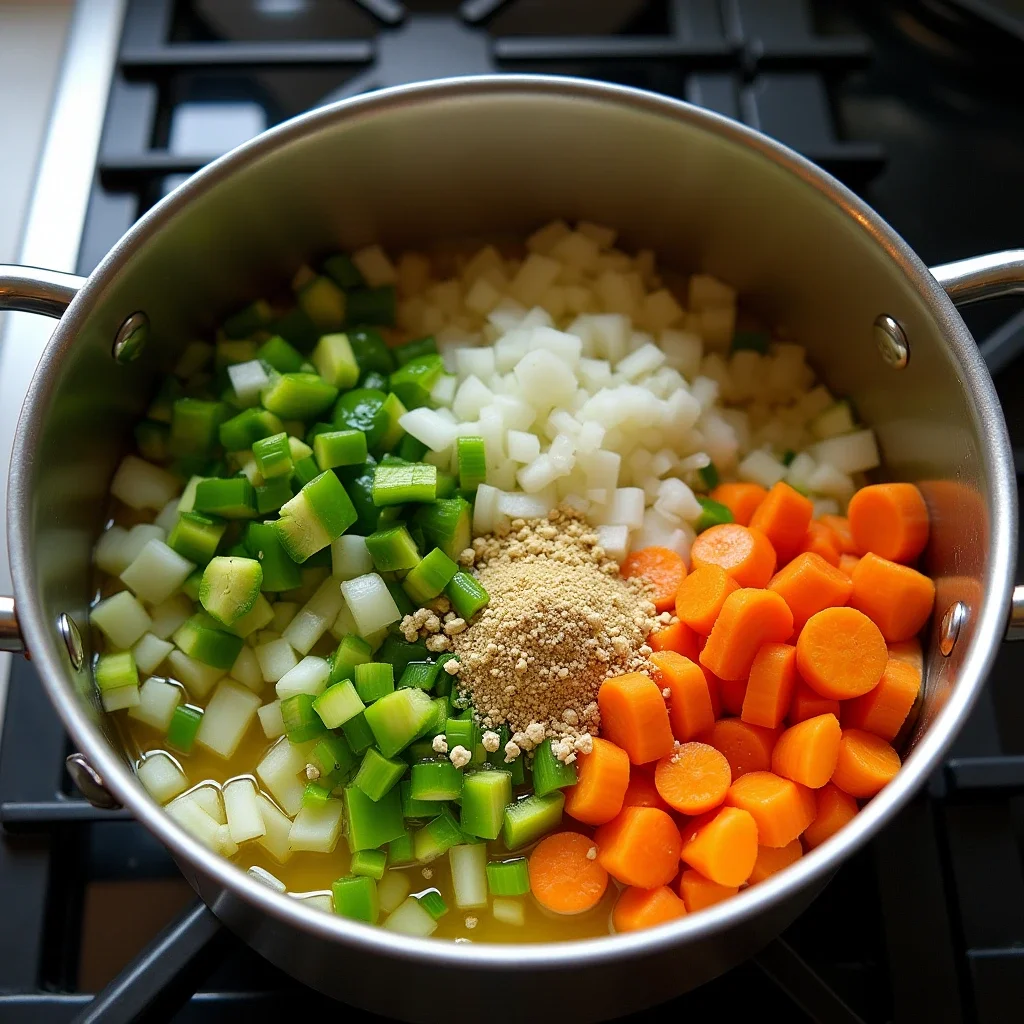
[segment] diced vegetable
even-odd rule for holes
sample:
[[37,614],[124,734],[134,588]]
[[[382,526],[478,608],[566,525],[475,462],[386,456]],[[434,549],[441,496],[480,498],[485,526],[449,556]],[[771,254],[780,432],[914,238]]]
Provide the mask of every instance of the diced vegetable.
[[376,749],[371,747],[365,754],[359,769],[352,780],[352,785],[360,789],[367,797],[376,802],[393,789],[405,772],[407,766],[404,762],[389,759],[382,756]]
[[354,579],[342,582],[341,589],[343,596],[360,636],[364,638],[368,637],[401,618],[395,601],[381,577],[375,573],[369,573]]
[[320,807],[301,806],[291,825],[288,837],[289,848],[293,851],[308,851],[322,853],[329,853],[333,851],[340,837],[344,811],[343,800],[330,798]]
[[371,924],[376,924],[380,911],[377,894],[377,883],[372,877],[353,875],[336,880],[332,885],[334,913]]
[[280,509],[280,518],[273,524],[283,548],[294,561],[303,562],[338,537],[356,521],[355,508],[334,472],[327,471],[321,474],[305,485],[299,493]]
[[146,679],[139,689],[139,703],[129,709],[129,716],[145,723],[161,732],[167,732],[176,709],[181,701],[183,696],[181,688],[169,682],[156,678]]
[[524,895],[530,891],[530,881],[528,860],[524,857],[520,857],[509,860],[488,862],[486,866],[486,872],[488,884],[491,894],[495,896],[513,896]]
[[394,691],[367,707],[364,715],[382,753],[387,757],[397,754],[416,738],[433,713],[432,701],[428,694],[420,690],[408,688]]
[[388,859],[388,854],[380,850],[365,850],[356,852],[352,857],[350,867],[352,874],[369,877],[379,881],[383,876]]
[[174,760],[165,754],[157,752],[148,755],[139,764],[136,771],[140,782],[149,793],[158,803],[165,804],[188,788],[188,780],[184,773]]
[[152,626],[152,621],[141,603],[129,591],[123,591],[99,602],[90,613],[90,621],[98,627],[109,639],[114,646],[122,649],[132,647]]
[[454,609],[460,617],[468,621],[489,602],[489,595],[475,577],[468,573],[460,570],[456,572],[447,585],[444,592],[451,602]]
[[502,835],[506,848],[512,850],[528,845],[557,826],[561,819],[564,797],[560,790],[544,796],[534,795],[510,804],[505,808]]
[[501,832],[506,806],[512,802],[512,790],[511,773],[500,770],[483,770],[466,773],[462,789],[460,825],[462,832],[485,839],[496,839]]
[[403,588],[416,605],[420,606],[440,595],[451,582],[458,572],[458,565],[439,548],[434,548],[412,568],[403,581]]
[[357,787],[350,785],[344,789],[344,800],[350,850],[355,853],[361,850],[377,849],[404,835],[405,829],[401,811],[400,793],[397,787],[393,787],[377,801],[371,799]]
[[560,789],[575,785],[578,780],[576,765],[558,760],[552,751],[550,739],[545,739],[535,748],[533,766],[533,782],[535,794],[541,797]]
[[216,687],[206,706],[195,737],[197,743],[226,760],[230,758],[250,725],[261,702],[259,697],[247,688],[229,679],[223,679]]
[[[432,802],[458,800],[463,791],[464,774],[445,758],[414,763],[410,770],[409,797],[410,802]],[[408,816],[429,816],[436,813],[436,809],[429,814]]]
[[462,909],[486,906],[488,888],[486,875],[487,851],[486,844],[475,843],[470,845],[456,845],[449,850],[452,878],[456,905]]
[[376,506],[383,506],[403,504],[410,502],[433,502],[437,497],[437,483],[438,475],[436,466],[420,463],[405,465],[378,465],[374,471],[373,482],[373,501]]

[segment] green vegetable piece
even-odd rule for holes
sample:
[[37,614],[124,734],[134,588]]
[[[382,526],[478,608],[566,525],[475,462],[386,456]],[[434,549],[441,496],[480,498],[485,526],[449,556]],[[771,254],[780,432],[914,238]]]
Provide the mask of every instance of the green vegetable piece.
[[386,391],[388,384],[388,375],[380,373],[376,371],[368,371],[362,374],[358,382],[358,387],[368,389],[372,389]]
[[210,452],[219,439],[219,426],[227,417],[227,407],[224,403],[185,397],[174,401],[169,438],[169,450],[172,455],[204,455]]
[[272,328],[290,343],[295,346],[301,351],[305,351],[312,347],[321,332],[312,321],[303,309],[295,307],[278,318]]
[[273,314],[269,303],[263,299],[258,299],[229,317],[223,323],[223,331],[228,338],[235,339],[247,338],[255,332],[265,328],[271,321]]
[[487,754],[487,761],[493,766],[510,772],[513,786],[518,786],[525,783],[525,756],[520,756],[509,762],[505,761],[505,748],[511,737],[511,731],[507,725],[502,725],[499,730],[499,745],[497,750]]
[[200,481],[196,489],[194,504],[195,512],[231,519],[248,519],[256,516],[256,505],[255,492],[252,485],[246,477],[238,476],[225,479],[208,478]]
[[512,789],[511,772],[490,768],[466,773],[462,789],[460,827],[464,833],[484,839],[496,839],[501,832],[504,819],[505,806],[512,802]]
[[403,835],[397,839],[390,842],[387,849],[387,859],[389,864],[393,866],[399,866],[413,863],[415,859],[412,833],[407,829]]
[[278,537],[277,532],[272,523],[263,523],[253,522],[246,525],[244,536],[244,544],[249,556],[260,562],[263,572],[262,589],[272,593],[296,589],[301,585],[302,579],[300,568],[286,553]]
[[304,788],[302,796],[302,806],[312,808],[321,808],[326,806],[331,794],[331,792],[329,788],[317,782],[309,781]]
[[357,324],[383,326],[395,326],[396,302],[395,289],[391,284],[377,287],[350,290],[346,294],[347,303],[346,322],[353,325]]
[[188,656],[203,663],[226,671],[232,667],[244,643],[243,638],[225,631],[220,623],[205,611],[201,611],[194,614],[182,624],[172,637],[175,644]]
[[327,733],[319,741],[310,753],[310,762],[316,766],[322,778],[329,776],[334,777],[339,777],[343,776],[355,767],[357,759],[345,738],[333,733]]
[[377,924],[379,917],[379,905],[375,880],[368,876],[351,875],[339,879],[332,883],[332,891],[334,912],[341,916],[371,924]]
[[258,515],[264,515],[277,511],[294,496],[294,492],[290,477],[279,476],[267,481],[262,485],[254,487]]
[[357,519],[354,507],[338,477],[328,470],[306,484],[296,496],[282,506],[279,519],[273,524],[285,551],[295,562],[303,562],[316,552],[325,547],[348,529]]
[[262,344],[256,353],[256,358],[267,364],[279,373],[291,373],[299,371],[304,362],[303,356],[287,341],[279,335],[275,335]]
[[702,496],[697,496],[697,500],[703,509],[693,528],[698,534],[713,526],[734,522],[731,510],[725,505],[712,499]]
[[398,366],[403,366],[414,359],[424,356],[437,355],[438,351],[436,339],[432,334],[421,338],[412,340],[402,345],[397,346],[392,350]]
[[390,664],[394,667],[395,675],[400,677],[409,662],[427,660],[428,654],[424,639],[413,642],[406,641],[400,634],[389,634],[385,639],[376,653],[376,660]]
[[261,400],[266,409],[278,416],[287,419],[313,420],[330,407],[337,397],[338,389],[315,373],[297,372],[280,375],[261,391]]
[[386,585],[393,598],[400,613],[403,617],[408,614],[413,614],[416,609],[409,597],[400,584],[394,581],[388,581]]
[[453,765],[446,757],[414,763],[410,769],[410,800],[423,802],[457,800],[463,791],[464,773]]
[[281,712],[287,737],[292,743],[301,743],[323,736],[326,727],[314,708],[315,696],[305,693],[298,693],[281,700]]
[[489,890],[493,896],[517,896],[527,894],[530,890],[529,867],[527,858],[520,857],[504,861],[492,861],[487,863],[486,870]]
[[407,434],[400,424],[400,420],[408,411],[397,395],[392,393],[388,395],[381,408],[381,413],[385,418],[385,426],[378,443],[379,450],[391,452]]
[[365,286],[365,282],[361,273],[347,254],[339,254],[324,260],[323,271],[338,285],[345,291]]
[[283,427],[281,420],[277,416],[265,409],[256,407],[246,409],[220,424],[219,429],[219,442],[229,452],[249,450],[256,441],[282,431]]
[[183,753],[190,753],[203,715],[202,709],[188,705],[179,704],[175,709],[172,715],[166,736],[169,746]]
[[199,594],[201,604],[212,616],[225,625],[231,626],[253,609],[260,592],[263,581],[263,571],[259,560],[247,557],[234,557],[218,556],[210,560],[204,571]]
[[410,571],[403,581],[402,586],[414,603],[421,606],[440,595],[458,572],[458,565],[439,548],[434,548],[415,566]]
[[420,555],[405,525],[397,525],[377,530],[366,539],[366,547],[378,572],[398,571],[412,568],[420,562]]
[[486,481],[486,472],[485,444],[482,437],[472,436],[465,436],[457,438],[457,454],[459,477],[459,487],[464,490],[475,491],[480,484]]
[[488,604],[489,596],[486,591],[474,576],[466,572],[459,570],[452,578],[445,588],[445,592],[458,616],[468,621],[478,612]]
[[339,429],[360,429],[366,434],[367,446],[370,451],[376,449],[382,437],[389,427],[389,416],[382,410],[387,397],[383,391],[366,388],[358,388],[347,392],[338,398],[333,411],[333,423]]
[[383,663],[369,662],[356,665],[354,672],[354,683],[357,693],[364,704],[370,704],[395,690],[393,665]]
[[226,523],[220,522],[196,512],[186,512],[180,514],[177,522],[167,538],[168,546],[188,560],[199,565],[205,565],[214,555],[226,529]]
[[409,502],[433,502],[436,497],[438,471],[436,466],[421,463],[408,465],[378,465],[374,473],[373,488],[373,503],[378,506],[402,504]]
[[420,903],[433,919],[438,920],[450,911],[443,897],[439,891],[435,889],[431,889],[417,897]]
[[731,348],[733,352],[748,350],[763,354],[767,352],[770,339],[768,332],[756,331],[736,331],[733,336]]
[[316,434],[313,445],[316,461],[321,470],[325,470],[340,466],[364,465],[367,456],[366,435],[358,430],[346,430],[336,431],[332,429]]
[[345,634],[331,658],[331,671],[328,683],[333,684],[346,679],[354,680],[356,666],[370,662],[373,656],[371,648],[367,641],[353,634]]
[[374,744],[374,735],[366,721],[364,712],[360,712],[342,724],[341,728],[345,738],[355,754],[361,753]]
[[413,515],[412,521],[414,525],[422,530],[427,545],[438,548],[452,560],[457,561],[460,554],[471,544],[471,531],[472,505],[462,497],[453,497],[435,501],[417,508]]
[[715,464],[712,462],[698,471],[704,485],[709,491],[714,489],[719,484],[719,474]]
[[450,752],[457,746],[461,746],[468,751],[472,752],[480,741],[480,735],[479,728],[470,716],[466,718],[448,718],[445,729],[445,736]]
[[408,462],[420,462],[428,450],[427,446],[422,442],[410,435],[406,434],[399,443],[395,453],[401,459]]
[[382,878],[388,859],[388,854],[381,850],[362,850],[355,853],[351,859],[350,868],[352,875],[368,877],[378,881]]
[[405,834],[404,820],[402,816],[399,789],[394,787],[374,802],[358,787],[349,784],[344,790],[345,815],[348,826],[348,839],[351,852],[355,853],[361,850],[377,849]]
[[322,472],[314,457],[309,456],[299,459],[294,465],[293,480],[300,489],[313,480]]
[[364,716],[384,757],[391,757],[400,752],[414,740],[434,712],[431,698],[421,690],[406,688],[389,693],[365,709]]
[[139,682],[138,673],[134,658],[130,650],[100,655],[95,665],[94,676],[97,687],[102,692],[129,686],[138,686]]
[[535,795],[542,797],[556,791],[576,784],[578,777],[576,766],[559,760],[552,751],[550,739],[545,739],[535,748],[533,766],[533,784]]
[[413,409],[429,404],[431,390],[444,371],[444,364],[440,355],[430,354],[412,359],[392,373],[389,380],[391,391],[396,393],[407,409]]
[[288,436],[285,432],[281,432],[262,439],[253,444],[252,449],[254,459],[261,474],[267,480],[282,476],[289,477],[293,469],[293,463]]
[[406,687],[412,687],[427,691],[432,691],[441,667],[435,662],[411,662],[406,665],[397,684],[399,688]]
[[364,706],[351,680],[343,680],[330,686],[312,702],[312,707],[327,728],[332,729],[344,726],[349,720],[362,713]]
[[383,757],[376,748],[372,747],[366,751],[359,769],[353,779],[352,784],[360,789],[367,797],[376,802],[393,789],[408,768],[404,761],[398,761]]
[[388,385],[386,378],[396,367],[395,358],[379,332],[370,327],[356,327],[348,331],[348,338],[357,363],[362,373],[374,373],[385,376],[384,385]]
[[403,815],[407,819],[430,819],[439,814],[442,808],[442,804],[439,800],[415,798],[412,794],[412,778],[400,781],[400,791]]
[[413,837],[414,854],[418,862],[427,863],[442,855],[449,849],[466,841],[458,823],[445,805],[440,814],[416,832]]
[[344,325],[346,311],[346,296],[328,277],[314,277],[299,292],[297,296],[299,306],[321,332],[337,331]]
[[[443,697],[433,697],[432,701],[434,712],[433,716],[426,722],[420,733],[420,738],[426,738],[426,742],[432,741],[433,737],[444,733],[446,727],[449,709],[447,698]],[[407,751],[411,750],[412,746]]]
[[199,598],[199,590],[201,585],[203,569],[196,569],[187,578],[185,582],[182,586],[182,591],[192,602],[198,602]]
[[164,462],[170,455],[169,439],[170,433],[167,424],[151,419],[139,421],[135,428],[135,440],[140,453],[145,459],[155,462]]
[[311,360],[321,377],[336,388],[346,390],[353,387],[358,380],[360,371],[347,335],[343,333],[325,334],[319,340],[311,356]]
[[361,536],[367,536],[378,528],[381,509],[374,505],[372,497],[373,479],[377,461],[369,457],[362,467],[340,467],[335,471],[343,482],[357,512],[357,521],[353,530]]
[[533,795],[514,803],[509,804],[505,809],[502,836],[507,849],[512,850],[528,845],[560,825],[564,803],[564,795],[560,789],[544,796]]

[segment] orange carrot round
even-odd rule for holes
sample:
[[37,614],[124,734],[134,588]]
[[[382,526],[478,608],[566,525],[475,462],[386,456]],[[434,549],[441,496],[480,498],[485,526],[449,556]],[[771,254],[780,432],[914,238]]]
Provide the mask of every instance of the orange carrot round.
[[885,483],[866,486],[857,491],[849,501],[848,514],[851,533],[858,552],[863,555],[869,552],[894,562],[909,563],[917,559],[927,544],[929,533],[929,513],[923,497],[915,485],[908,483]]
[[786,483],[780,481],[773,486],[750,520],[750,527],[763,531],[778,555],[779,564],[786,564],[800,549],[813,515],[813,502]]
[[757,856],[758,828],[752,815],[747,811],[733,807],[724,807],[712,814],[694,820],[687,825],[684,833],[681,857],[683,861],[709,879],[723,886],[738,886],[747,881]]
[[680,621],[702,636],[709,635],[728,596],[740,587],[719,565],[707,565],[695,568],[681,583],[676,596],[676,613]]
[[822,696],[839,700],[857,697],[871,690],[880,680],[888,658],[885,642],[877,626],[862,612],[850,607],[827,608],[812,616],[804,626],[797,641],[797,666],[800,675],[809,686]]
[[645,929],[669,922],[685,915],[687,911],[684,901],[665,885],[652,889],[646,889],[631,887],[624,890],[616,903],[612,916],[612,922],[616,932],[624,933]]
[[890,659],[906,662],[916,669],[919,675],[923,674],[923,654],[920,642],[916,637],[908,640],[887,644]]
[[597,860],[604,869],[621,883],[648,889],[667,884],[675,878],[680,854],[681,840],[677,826],[669,814],[656,808],[634,806],[625,808],[611,821],[598,827],[595,833],[594,840],[598,848]]
[[856,729],[847,729],[842,732],[836,766],[831,781],[842,791],[855,798],[864,799],[872,797],[884,787],[897,773],[901,764],[899,756],[889,743],[874,734]]
[[816,554],[828,564],[835,567],[839,565],[841,554],[839,543],[833,530],[820,522],[812,521],[809,525],[800,549],[803,552]]
[[842,730],[836,715],[824,714],[793,725],[782,733],[775,745],[772,757],[772,771],[776,774],[812,789],[821,788],[829,781],[836,766]]
[[768,494],[767,490],[759,485],[751,483],[721,483],[709,493],[711,498],[729,508],[732,513],[734,522],[747,526],[757,508]]
[[643,576],[654,589],[651,598],[658,612],[668,611],[674,607],[677,590],[687,573],[686,563],[678,553],[670,549],[657,546],[649,546],[630,553],[620,566],[620,575],[624,578]]
[[766,587],[779,594],[786,602],[793,613],[795,631],[799,632],[810,617],[825,608],[844,606],[849,601],[852,590],[852,582],[841,571],[818,554],[811,552],[802,552],[775,574]]
[[721,885],[707,878],[693,868],[687,868],[682,872],[679,885],[679,895],[683,900],[688,912],[692,913],[718,903],[738,893],[738,886],[729,886]]
[[776,569],[776,553],[768,539],[762,532],[734,523],[711,526],[698,536],[691,547],[691,564],[695,569],[705,565],[719,565],[741,587],[764,587]]
[[623,809],[634,806],[657,808],[669,813],[671,809],[658,792],[653,776],[648,770],[634,768],[631,772],[628,786],[623,798]]
[[788,722],[792,725],[823,714],[833,714],[838,718],[840,714],[840,701],[830,698],[822,697],[803,682],[798,680],[787,717]]
[[875,623],[887,642],[907,641],[919,632],[930,616],[935,599],[935,586],[931,579],[913,569],[871,553],[863,556],[853,571],[850,606],[861,611]]
[[764,880],[794,863],[804,854],[799,837],[783,847],[759,846],[756,861],[749,879],[749,884],[753,885]]
[[671,729],[667,707],[660,688],[644,673],[631,673],[603,681],[598,693],[602,732],[606,739],[625,750],[634,765],[656,760],[672,750],[675,742]]
[[781,724],[789,708],[797,680],[796,647],[781,643],[766,643],[761,646],[752,663],[741,711],[741,719],[749,724],[775,729]]
[[695,661],[699,653],[697,641],[697,635],[691,628],[681,621],[675,621],[669,625],[652,631],[647,638],[647,644],[655,651],[673,651]]
[[813,819],[815,811],[813,791],[770,772],[749,772],[733,782],[726,796],[726,805],[748,811],[756,821],[758,843],[765,846],[784,847],[798,837]]
[[856,555],[843,553],[840,557],[838,568],[846,577],[852,580],[853,573],[861,558]]
[[858,808],[856,801],[833,784],[830,783],[815,792],[816,810],[814,819],[804,832],[802,838],[808,850],[815,848],[829,838],[856,816]]
[[725,712],[738,717],[741,713],[748,682],[746,678],[741,678],[734,680],[723,680],[714,675],[705,668],[706,675],[717,681],[718,689],[722,707]]
[[575,832],[552,833],[540,841],[529,856],[529,874],[531,891],[541,905],[552,912],[569,915],[589,910],[599,902],[607,887],[609,875],[596,858],[594,840]]
[[848,517],[830,514],[826,514],[819,517],[819,522],[831,529],[835,538],[840,554],[857,554],[856,548],[850,528]]
[[577,762],[578,782],[565,791],[565,812],[576,820],[592,825],[602,824],[612,819],[621,811],[630,776],[630,762],[626,752],[606,739],[594,737],[590,754],[579,754]]
[[780,596],[770,591],[754,589],[742,589],[728,595],[706,645],[700,655],[700,663],[721,678],[733,680],[747,677],[758,650],[765,643],[786,641],[792,633],[792,614],[785,602]]
[[724,755],[731,769],[731,776],[734,781],[749,771],[768,771],[771,767],[771,757],[777,735],[776,730],[749,724],[738,718],[718,720],[705,740]]
[[722,804],[732,779],[730,766],[724,755],[711,745],[699,742],[682,743],[673,753],[659,759],[655,772],[655,782],[658,792],[673,809],[687,815],[700,815]]
[[870,732],[891,743],[895,739],[915,702],[921,687],[921,673],[913,664],[890,657],[881,679],[876,687],[860,697],[844,702],[841,715],[843,728],[854,728]]
[[714,723],[715,719],[708,683],[700,666],[689,659],[674,652],[655,652],[650,657],[658,682],[668,694],[667,699],[672,732],[677,740],[685,742],[710,729]]

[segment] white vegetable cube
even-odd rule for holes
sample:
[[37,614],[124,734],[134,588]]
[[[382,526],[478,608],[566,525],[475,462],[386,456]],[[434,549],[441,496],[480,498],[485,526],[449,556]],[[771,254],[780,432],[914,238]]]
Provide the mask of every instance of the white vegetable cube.
[[599,545],[603,548],[608,556],[620,562],[625,558],[629,548],[629,529],[624,525],[599,525],[596,531]]
[[432,451],[439,452],[449,448],[455,440],[457,434],[454,424],[443,417],[437,411],[422,407],[407,412],[399,418],[399,424],[407,433],[428,446]]
[[565,433],[560,433],[553,438],[547,454],[552,463],[565,475],[573,469],[576,459],[576,446],[572,437]]
[[665,361],[665,355],[654,343],[648,342],[643,344],[621,360],[616,366],[616,373],[629,381],[636,381],[641,377],[658,369]]
[[483,381],[493,375],[496,371],[495,353],[491,347],[485,348],[465,348],[459,349],[456,355],[456,365],[459,376],[463,378],[474,376]]
[[199,699],[204,698],[224,675],[224,670],[202,663],[175,649],[166,658],[169,674],[184,684],[190,694]]
[[260,697],[247,688],[229,679],[224,679],[217,686],[208,702],[196,735],[196,742],[217,755],[226,759],[232,756],[252,721],[260,704]]
[[266,738],[272,740],[284,735],[285,731],[280,698],[262,706],[256,711]]
[[192,794],[186,793],[170,802],[166,808],[168,814],[183,828],[202,844],[216,851],[219,847],[220,825],[192,798]]
[[846,501],[851,497],[855,489],[854,483],[850,476],[842,472],[830,463],[823,463],[816,468],[810,476],[808,483],[813,493],[832,496]]
[[125,543],[128,537],[128,531],[119,525],[114,525],[102,533],[94,548],[93,555],[93,562],[99,569],[111,575],[118,576],[125,569],[132,559],[124,551]]
[[509,294],[527,308],[536,305],[546,290],[555,283],[561,270],[561,265],[558,261],[545,256],[537,252],[533,252],[522,263],[509,285]]
[[316,807],[302,806],[291,824],[288,840],[289,848],[294,851],[305,851],[327,853],[333,852],[340,835],[344,810],[343,801],[330,797],[322,806]]
[[127,455],[120,464],[113,478],[110,489],[112,495],[136,510],[149,509],[160,511],[181,490],[177,478],[167,471],[133,455]]
[[595,291],[600,301],[602,307],[607,313],[618,314],[630,318],[634,316],[636,308],[636,299],[626,275],[611,269],[604,271],[595,283]]
[[315,893],[303,894],[291,893],[290,895],[305,906],[313,908],[326,913],[333,913],[334,908],[333,903],[333,896],[329,893]]
[[575,371],[579,363],[582,347],[582,341],[577,335],[557,330],[552,327],[541,326],[535,328],[531,333],[529,345],[531,350],[543,350],[555,356]]
[[817,466],[814,458],[805,452],[803,452],[795,456],[786,470],[785,480],[790,486],[805,491],[810,489],[810,481]]
[[288,815],[294,816],[301,806],[305,780],[304,774],[300,782],[299,773],[304,773],[308,748],[312,745],[294,745],[285,738],[281,738],[265,755],[256,768],[256,773],[264,786]]
[[234,364],[227,367],[227,372],[239,406],[243,408],[255,405],[259,402],[260,392],[270,384],[270,378],[261,360],[254,359],[246,362]]
[[516,492],[499,492],[497,507],[499,514],[512,518],[532,519],[546,516],[556,503],[554,496],[550,489],[539,494],[527,494]]
[[579,362],[579,375],[580,381],[586,390],[592,393],[610,385],[612,378],[611,363],[605,359],[581,358]]
[[329,577],[320,584],[317,590],[287,626],[282,636],[299,653],[306,654],[328,629],[335,619],[342,606],[342,586],[334,577]]
[[509,459],[522,464],[531,462],[540,455],[540,440],[533,434],[518,430],[509,430],[506,436],[506,442]]
[[380,576],[375,573],[370,573],[342,583],[341,588],[344,599],[351,613],[360,636],[366,637],[400,619],[401,615],[394,600]]
[[317,696],[325,690],[331,667],[325,659],[313,656],[307,656],[279,680],[276,685],[277,696],[282,699],[302,693]]
[[170,756],[162,752],[154,752],[147,755],[139,764],[136,773],[141,784],[158,803],[165,804],[188,788],[188,780],[181,768]]
[[621,456],[616,452],[602,449],[579,457],[579,463],[584,471],[588,490],[605,490],[610,492],[616,488],[618,483],[621,465]]
[[606,430],[601,424],[594,421],[587,421],[581,425],[576,440],[577,451],[582,454],[587,454],[595,452],[600,449],[604,441]]
[[343,534],[332,542],[332,575],[339,581],[354,578],[372,570],[373,562],[366,545],[365,538],[352,534]]
[[461,909],[486,906],[488,898],[488,889],[486,876],[487,848],[484,842],[450,847],[449,854],[451,873],[456,905]]
[[484,317],[493,310],[501,300],[503,294],[497,287],[484,277],[479,277],[474,282],[464,298],[464,304],[467,308]]
[[740,441],[734,425],[725,416],[734,410],[724,410],[720,415],[710,414],[705,417],[702,427],[704,438],[704,448],[712,460],[721,469],[731,468],[735,464],[740,446]]
[[566,406],[573,401],[576,391],[576,381],[574,371],[557,357],[543,350],[534,350],[523,356],[515,366],[516,380],[535,408],[544,410],[559,406]]
[[102,706],[107,712],[111,712],[135,707],[140,703],[139,687],[135,685],[126,685],[103,690],[100,694]]
[[766,488],[770,488],[783,479],[786,474],[786,468],[771,453],[761,450],[755,450],[748,453],[737,467],[737,474],[741,480],[756,483]]
[[604,525],[624,525],[628,530],[639,529],[643,524],[645,498],[643,490],[637,487],[616,488],[611,494],[610,500],[600,519]]
[[139,689],[139,703],[129,709],[129,717],[143,722],[164,734],[169,727],[173,714],[183,697],[181,688],[173,683],[152,676],[143,682]]
[[681,321],[684,315],[684,311],[669,290],[662,288],[645,296],[641,309],[640,316],[647,329],[657,333],[676,324]]
[[660,482],[657,501],[654,506],[661,512],[687,522],[695,522],[700,516],[703,510],[691,488],[682,481],[676,478],[669,478]]
[[146,632],[131,649],[138,669],[144,673],[151,673],[156,670],[173,650],[173,644],[169,641],[160,639],[152,633]]
[[256,693],[262,693],[264,682],[258,659],[253,648],[244,645],[229,672],[230,677],[238,681]]
[[401,905],[408,895],[411,887],[408,875],[401,871],[387,870],[377,887],[378,902],[381,910],[387,913],[392,913]]
[[223,804],[222,794],[219,786],[215,784],[203,784],[189,793],[186,798],[196,803],[212,818],[220,825],[226,824],[227,819]]
[[239,844],[264,835],[266,831],[262,810],[255,784],[250,778],[237,778],[226,783],[222,789],[228,828],[233,842]]
[[443,374],[435,383],[431,389],[430,394],[431,402],[438,406],[450,407],[455,397],[457,386],[457,377],[451,374]]
[[694,311],[725,307],[734,307],[736,303],[736,290],[710,275],[704,274],[695,274],[689,279],[688,308]]
[[[496,372],[500,374],[510,372],[529,351],[531,334],[529,330],[519,329],[513,325],[502,334],[494,344],[493,349],[496,362]],[[500,307],[491,313],[491,319],[499,315]]]
[[173,634],[189,617],[193,612],[193,604],[185,594],[178,594],[150,608],[149,613],[152,623],[149,630],[161,640],[165,640]]
[[507,898],[493,898],[491,910],[495,919],[503,924],[519,927],[525,925],[525,909],[522,900]]
[[542,454],[517,472],[516,478],[521,488],[528,494],[535,494],[550,486],[558,477],[565,475],[567,471],[554,462],[548,454]]
[[301,606],[296,602],[290,601],[277,601],[272,606],[273,614],[273,618],[270,624],[270,628],[277,633],[281,634],[298,612]]
[[437,922],[415,897],[410,896],[406,898],[400,906],[390,913],[383,924],[383,929],[403,934],[418,937],[429,937],[437,928]]
[[254,650],[265,682],[276,682],[284,676],[298,664],[298,658],[295,651],[286,639],[281,638],[256,646]]
[[496,487],[486,484],[481,484],[478,488],[474,504],[472,530],[474,535],[486,534],[494,531],[502,517],[498,511],[498,499],[501,492]]
[[465,378],[459,386],[452,404],[452,410],[458,420],[463,422],[479,418],[480,410],[491,402],[494,396],[490,388],[476,375],[472,374]]
[[149,541],[135,559],[121,574],[120,578],[137,596],[148,602],[157,604],[166,600],[180,588],[195,566],[174,551],[162,541],[153,539]]
[[140,637],[150,629],[152,621],[141,603],[129,591],[123,591],[99,602],[90,613],[90,621],[98,627],[117,648],[124,649],[132,647]]
[[292,852],[288,845],[288,836],[291,825],[290,819],[271,801],[261,792],[257,797],[266,831],[262,836],[256,838],[256,842],[265,849],[280,863],[285,863],[291,858]]
[[358,250],[352,254],[352,261],[370,287],[377,287],[396,283],[398,279],[397,270],[380,245],[371,245]]
[[812,447],[811,453],[819,462],[829,464],[841,473],[850,474],[870,470],[880,465],[880,458],[873,430],[862,430],[821,441]]
[[155,519],[152,525],[159,527],[164,533],[163,540],[176,525],[179,517],[178,504],[179,499],[172,498]]
[[562,220],[555,220],[539,229],[529,236],[526,241],[527,249],[532,253],[549,253],[560,240],[570,234],[570,227]]
[[699,331],[706,344],[711,347],[723,349],[729,345],[735,332],[735,325],[736,311],[734,307],[724,307],[703,310],[699,314]]

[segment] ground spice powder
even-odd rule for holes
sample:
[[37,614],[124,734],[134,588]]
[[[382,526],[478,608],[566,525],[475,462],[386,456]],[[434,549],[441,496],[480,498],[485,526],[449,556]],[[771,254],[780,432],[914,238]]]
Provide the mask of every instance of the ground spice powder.
[[604,552],[592,527],[574,511],[563,507],[552,511],[546,519],[513,520],[509,529],[474,540],[472,563],[491,601],[467,628],[450,638],[451,647],[460,659],[458,686],[468,694],[484,729],[508,724],[514,736],[506,748],[507,761],[551,736],[555,752],[562,760],[574,760],[576,750],[588,751],[600,724],[596,696],[603,679],[644,668],[650,651],[644,640],[657,622],[645,580],[620,578],[617,563]]

